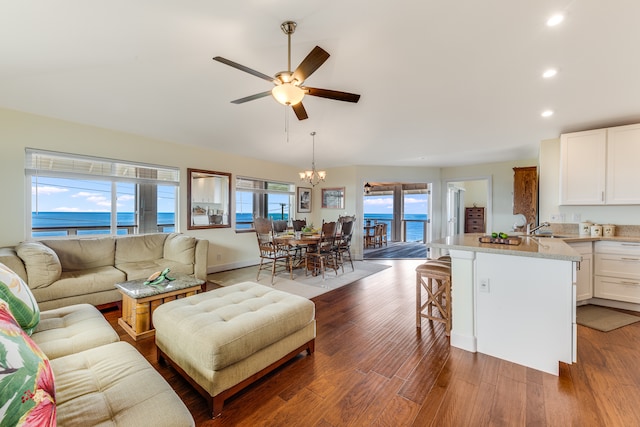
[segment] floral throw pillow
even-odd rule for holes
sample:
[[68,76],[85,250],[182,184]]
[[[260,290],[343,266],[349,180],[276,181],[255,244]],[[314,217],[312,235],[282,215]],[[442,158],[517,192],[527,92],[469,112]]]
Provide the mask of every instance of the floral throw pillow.
[[8,305],[5,301],[0,300],[0,397],[0,426],[56,426],[55,390],[52,371],[47,357],[17,323],[9,310]]
[[10,310],[20,326],[30,335],[39,322],[40,316],[39,308],[36,301],[27,284],[14,272],[2,263],[0,263],[0,298],[8,303]]

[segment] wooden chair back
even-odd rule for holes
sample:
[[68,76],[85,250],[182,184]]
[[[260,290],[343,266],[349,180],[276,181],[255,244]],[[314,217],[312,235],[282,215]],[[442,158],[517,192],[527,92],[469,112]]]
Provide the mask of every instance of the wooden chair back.
[[287,221],[285,220],[274,220],[273,222],[272,220],[273,227],[273,231],[276,233],[281,233],[286,231],[287,229]]
[[292,223],[294,231],[301,231],[306,225],[306,219],[296,219],[292,221]]

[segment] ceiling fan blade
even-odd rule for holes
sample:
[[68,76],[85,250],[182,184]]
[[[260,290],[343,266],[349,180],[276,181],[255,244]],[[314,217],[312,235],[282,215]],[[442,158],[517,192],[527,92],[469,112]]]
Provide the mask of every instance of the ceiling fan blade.
[[308,87],[301,87],[308,95],[326,98],[342,101],[357,103],[360,99],[360,95],[356,94],[332,90],[323,89]]
[[294,72],[292,77],[297,80],[301,84],[314,72],[328,59],[330,55],[324,50],[317,45],[303,60]]
[[232,61],[219,56],[217,56],[212,59],[214,60],[230,66],[237,69],[253,75],[273,83],[275,83],[274,78],[272,77],[252,69]]
[[291,106],[296,115],[299,120],[304,120],[308,118],[308,116],[302,102],[298,102],[300,103]]
[[256,94],[242,98],[231,101],[231,103],[237,104],[241,104],[246,102],[265,97],[271,95],[271,91],[267,91],[260,93]]

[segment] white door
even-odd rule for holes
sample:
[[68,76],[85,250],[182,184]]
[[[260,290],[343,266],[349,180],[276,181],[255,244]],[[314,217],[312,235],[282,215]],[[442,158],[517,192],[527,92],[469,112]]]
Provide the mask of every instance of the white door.
[[447,205],[447,237],[464,233],[464,189],[450,184],[448,188]]

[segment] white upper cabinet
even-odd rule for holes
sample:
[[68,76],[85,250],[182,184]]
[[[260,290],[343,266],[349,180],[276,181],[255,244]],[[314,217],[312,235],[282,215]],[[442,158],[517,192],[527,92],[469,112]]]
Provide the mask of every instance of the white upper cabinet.
[[638,170],[640,166],[640,124],[616,127],[608,129],[607,140],[607,166],[606,199],[606,204],[640,204],[640,185],[638,185]]
[[560,188],[560,205],[609,205],[640,204],[640,187],[637,183],[637,172],[640,156],[640,124],[565,134],[561,135]]
[[561,135],[560,187],[560,205],[593,205],[606,203],[604,199],[606,171],[605,166],[607,133],[606,129],[599,129]]

